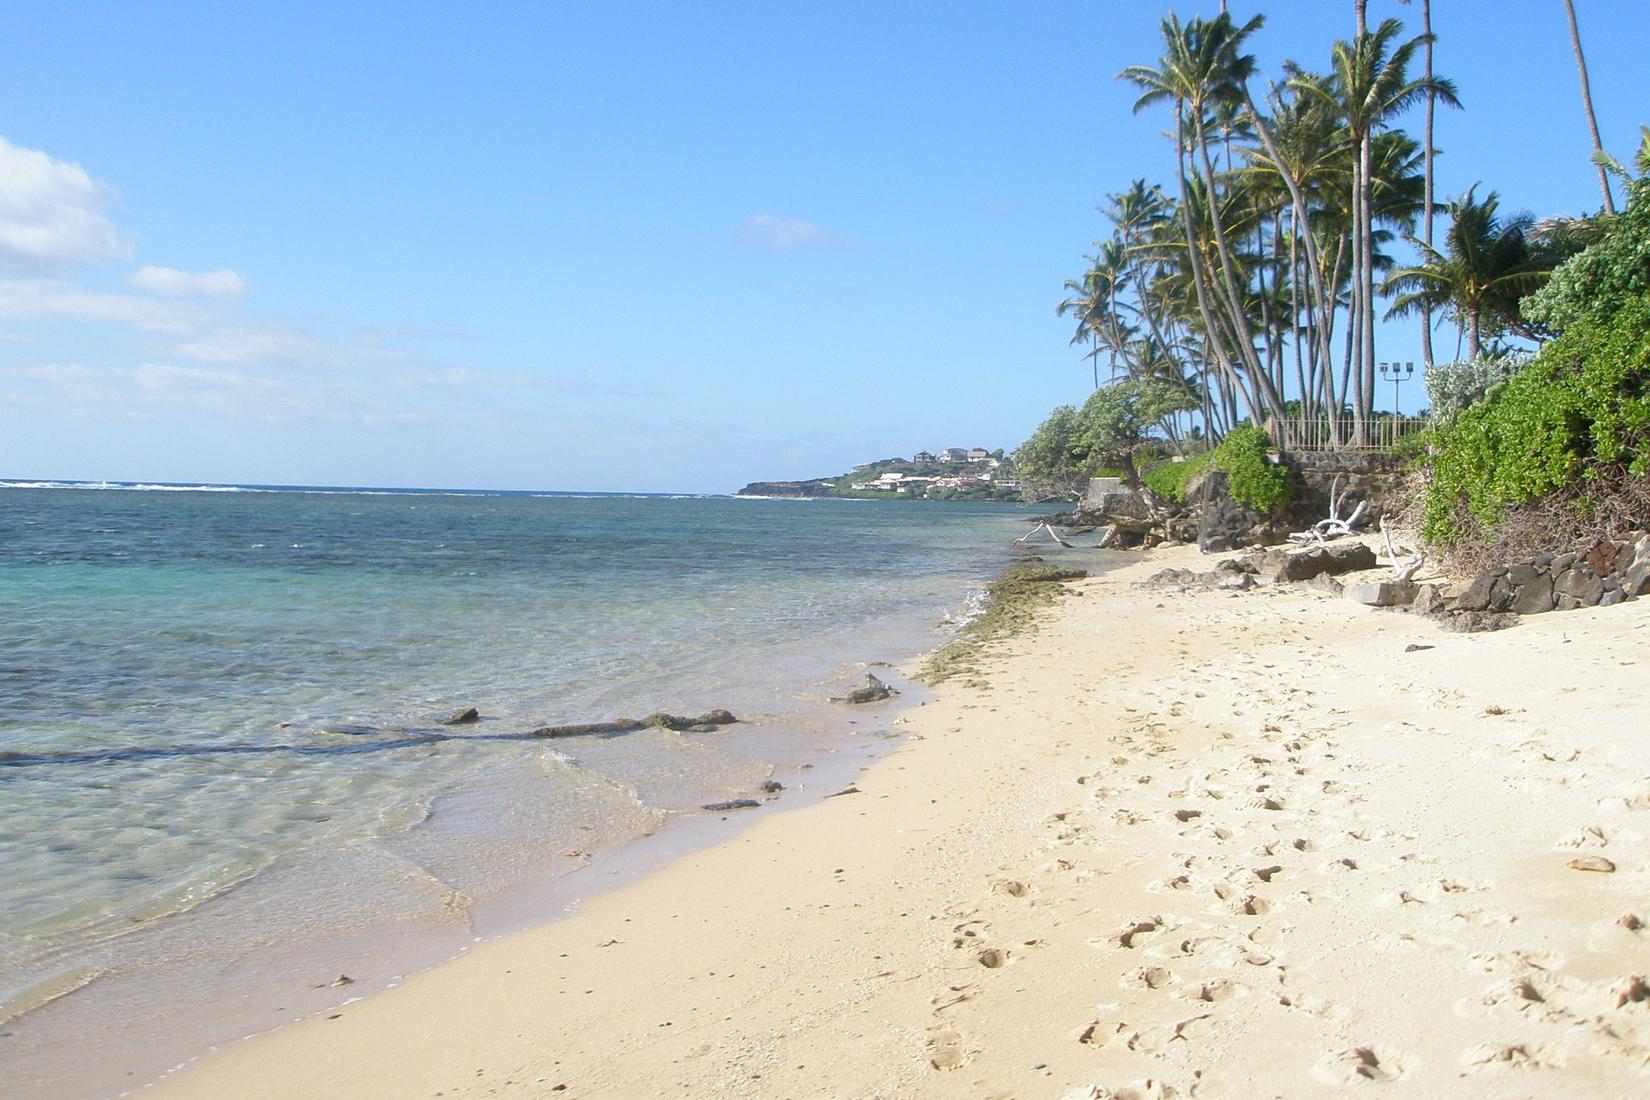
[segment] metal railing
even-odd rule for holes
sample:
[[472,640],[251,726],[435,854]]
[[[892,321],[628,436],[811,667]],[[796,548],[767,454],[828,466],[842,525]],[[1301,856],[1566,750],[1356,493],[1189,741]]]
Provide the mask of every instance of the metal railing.
[[1318,419],[1277,421],[1268,425],[1272,437],[1279,446],[1290,450],[1313,451],[1346,450],[1381,451],[1392,449],[1399,441],[1419,433],[1429,427],[1430,419],[1426,417],[1378,417],[1363,422],[1361,434],[1353,419]]

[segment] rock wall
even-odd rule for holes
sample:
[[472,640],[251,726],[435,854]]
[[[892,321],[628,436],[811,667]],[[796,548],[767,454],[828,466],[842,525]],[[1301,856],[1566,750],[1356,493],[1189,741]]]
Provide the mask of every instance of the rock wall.
[[1283,541],[1290,532],[1304,530],[1330,514],[1331,490],[1346,494],[1340,517],[1347,518],[1360,502],[1367,502],[1358,530],[1374,530],[1382,516],[1400,510],[1406,502],[1402,496],[1403,472],[1407,460],[1387,454],[1362,452],[1287,452],[1278,460],[1292,472],[1296,490],[1294,498],[1280,515],[1266,515],[1230,499],[1225,474],[1210,469],[1188,486],[1188,504],[1196,516],[1198,544],[1206,552],[1213,553]]
[[1297,495],[1287,512],[1295,530],[1300,530],[1329,515],[1330,495],[1338,479],[1339,491],[1347,493],[1342,515],[1344,519],[1359,502],[1368,502],[1359,529],[1376,529],[1381,517],[1399,511],[1405,503],[1402,493],[1403,471],[1409,460],[1389,454],[1351,451],[1322,451],[1318,452],[1285,452],[1282,461],[1296,473]]
[[1606,540],[1581,550],[1559,554],[1543,553],[1528,561],[1488,570],[1478,575],[1454,603],[1464,610],[1509,612],[1532,614],[1590,606],[1609,606],[1650,592],[1650,533],[1640,533],[1624,539]]

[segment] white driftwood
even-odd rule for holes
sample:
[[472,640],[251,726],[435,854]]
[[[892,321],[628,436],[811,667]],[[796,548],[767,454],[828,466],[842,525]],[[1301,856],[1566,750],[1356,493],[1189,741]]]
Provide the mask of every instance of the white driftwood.
[[1389,562],[1395,573],[1395,580],[1400,582],[1411,581],[1424,562],[1424,553],[1417,551],[1410,558],[1400,561],[1391,539],[1390,533],[1383,518],[1380,528]]
[[1060,537],[1048,523],[1042,523],[1020,538],[1015,540],[1016,544],[1026,543],[1037,534],[1045,531],[1054,542],[1064,548],[1072,548],[1071,544],[1064,541]]
[[1332,483],[1330,495],[1330,515],[1305,531],[1293,533],[1288,536],[1290,541],[1298,543],[1324,543],[1332,539],[1352,534],[1363,515],[1367,502],[1361,501],[1350,515],[1344,519],[1339,515],[1347,494],[1339,491],[1339,479],[1338,474]]

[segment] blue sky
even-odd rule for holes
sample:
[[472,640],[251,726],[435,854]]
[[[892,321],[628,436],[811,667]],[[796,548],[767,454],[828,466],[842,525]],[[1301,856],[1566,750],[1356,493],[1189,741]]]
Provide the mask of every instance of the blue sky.
[[[1158,113],[1135,116],[1118,70],[1159,57],[1158,21],[1169,7],[1134,3],[837,3],[823,4],[21,4],[9,12],[0,102],[0,477],[726,492],[749,480],[827,475],[867,459],[955,445],[1013,448],[1057,404],[1086,396],[1090,372],[1053,309],[1106,225],[1092,208],[1137,176],[1166,180],[1173,162]],[[1439,71],[1457,81],[1466,110],[1439,116],[1441,197],[1481,180],[1511,210],[1582,213],[1599,205],[1560,0],[1444,0],[1435,14]],[[1626,159],[1650,110],[1641,50],[1650,16],[1642,0],[1577,0],[1605,144]],[[1254,46],[1268,77],[1286,57],[1323,69],[1331,40],[1351,33],[1352,4],[1298,0],[1262,8],[1269,20]],[[1380,359],[1420,359],[1409,324],[1383,332]],[[1370,16],[1418,22],[1418,7],[1371,0]],[[1176,5],[1181,16],[1218,11],[1211,3]]]

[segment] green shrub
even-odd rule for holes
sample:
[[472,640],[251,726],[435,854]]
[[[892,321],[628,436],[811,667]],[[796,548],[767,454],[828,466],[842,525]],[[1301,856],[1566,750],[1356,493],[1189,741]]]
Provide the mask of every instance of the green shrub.
[[1168,462],[1150,469],[1142,479],[1149,488],[1161,497],[1181,503],[1185,503],[1185,491],[1191,479],[1208,467],[1213,460],[1213,452],[1207,451],[1178,462]]
[[1495,527],[1510,507],[1557,495],[1573,498],[1574,506],[1585,510],[1623,490],[1641,491],[1650,467],[1650,295],[1644,295],[1607,317],[1588,316],[1570,325],[1561,337],[1545,346],[1532,364],[1437,431],[1431,480],[1427,492],[1423,536],[1445,548],[1456,546],[1478,527]]
[[1605,220],[1602,238],[1558,268],[1544,288],[1525,299],[1520,307],[1527,321],[1559,332],[1583,320],[1604,321],[1622,309],[1630,309],[1650,292],[1650,176],[1644,176],[1629,184],[1626,209],[1617,217]]
[[1273,446],[1267,433],[1254,425],[1243,424],[1230,431],[1213,453],[1213,461],[1216,467],[1227,474],[1229,491],[1233,499],[1259,511],[1269,513],[1276,511],[1292,498],[1294,489],[1293,480],[1287,468],[1272,463],[1267,455]]

